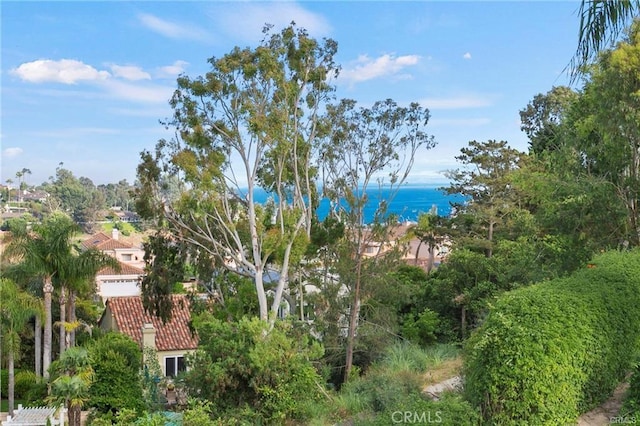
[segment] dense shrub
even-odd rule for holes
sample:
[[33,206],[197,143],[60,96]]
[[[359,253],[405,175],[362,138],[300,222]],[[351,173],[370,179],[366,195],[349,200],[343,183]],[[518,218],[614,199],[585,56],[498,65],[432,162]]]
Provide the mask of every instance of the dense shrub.
[[640,363],[635,366],[634,372],[631,378],[629,388],[625,396],[624,404],[620,411],[620,417],[624,420],[628,420],[628,423],[634,423],[640,420]]
[[567,278],[554,280],[510,292],[499,298],[484,323],[467,342],[465,365],[466,391],[470,401],[480,407],[485,419],[494,424],[565,424],[574,422],[577,416],[607,398],[629,369],[638,348],[640,333],[640,251],[627,252],[611,252],[599,255],[585,268]]
[[266,321],[244,318],[236,322],[221,321],[209,314],[203,314],[193,319],[200,341],[198,350],[188,361],[190,368],[185,377],[188,393],[213,402],[213,411],[222,418],[240,420],[254,424],[281,424],[290,419],[302,421],[309,418],[308,407],[321,398],[321,379],[311,362],[323,355],[321,346],[310,341],[307,334],[296,334],[290,323],[283,321],[277,321],[272,329]]
[[353,426],[384,426],[396,424],[437,424],[443,426],[475,426],[480,424],[480,414],[473,407],[458,394],[450,393],[444,393],[439,401],[428,400],[417,392],[413,392],[405,397],[401,403],[369,417],[365,416],[357,417],[353,422]]
[[107,333],[89,346],[89,353],[94,373],[94,381],[90,389],[90,397],[88,405],[102,413],[115,413],[119,410],[130,409],[141,412],[144,407],[144,402],[142,394],[142,387],[139,374],[142,357],[140,348],[132,339],[125,335],[118,333]]
[[2,369],[1,371],[0,369],[0,373],[1,389],[0,387],[1,394],[4,398],[8,393],[8,370],[6,369]]
[[35,386],[38,381],[38,378],[35,372],[25,370],[16,372],[15,377],[15,383],[14,390],[16,399],[25,399],[27,396],[31,388]]
[[48,395],[48,384],[43,380],[39,380],[31,386],[24,397],[25,403],[31,406],[38,406],[45,405],[45,400]]

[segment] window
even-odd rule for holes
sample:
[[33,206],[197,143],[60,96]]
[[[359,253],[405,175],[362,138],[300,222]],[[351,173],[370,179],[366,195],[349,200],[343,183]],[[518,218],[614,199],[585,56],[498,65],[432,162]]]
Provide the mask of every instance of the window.
[[171,356],[169,357],[165,357],[165,376],[174,378],[179,373],[186,371],[186,366],[185,361],[183,356]]
[[132,254],[124,254],[120,255],[122,256],[122,261],[131,261],[132,259]]

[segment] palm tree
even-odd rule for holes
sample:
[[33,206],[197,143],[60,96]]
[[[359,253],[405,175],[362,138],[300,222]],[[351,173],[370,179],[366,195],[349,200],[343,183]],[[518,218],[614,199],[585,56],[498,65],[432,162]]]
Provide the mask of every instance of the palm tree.
[[60,329],[60,355],[67,349],[75,345],[75,329],[80,325],[77,321],[76,314],[76,299],[79,294],[93,294],[96,273],[102,268],[108,266],[118,269],[121,267],[115,258],[109,256],[94,248],[84,250],[74,247],[69,257],[62,264],[57,279],[58,287],[60,291],[60,319],[59,323]]
[[419,241],[415,256],[415,264],[417,267],[420,250],[423,244],[426,245],[428,254],[429,255],[426,269],[426,273],[430,273],[434,266],[435,256],[435,251],[440,244],[446,239],[443,231],[444,227],[442,223],[445,219],[434,212],[428,213],[421,213],[416,224],[411,226],[409,230],[409,235],[415,236]]
[[59,359],[51,365],[51,371],[55,378],[52,382],[51,390],[51,394],[48,398],[48,402],[53,403],[64,404],[68,410],[69,426],[80,426],[81,414],[82,407],[89,398],[89,389],[93,380],[94,372],[91,366],[89,356],[86,349],[79,347],[74,347],[64,352]]
[[14,407],[14,391],[15,385],[14,364],[20,355],[20,345],[21,341],[19,333],[23,330],[29,320],[33,315],[37,315],[41,308],[41,304],[39,300],[33,296],[19,289],[15,283],[7,279],[0,279],[0,311],[2,322],[2,337],[3,347],[6,352],[7,357],[8,379],[8,409],[9,415],[13,415]]
[[23,277],[39,277],[43,282],[44,314],[43,360],[42,365],[44,378],[48,378],[48,370],[51,362],[52,324],[52,311],[51,311],[53,287],[53,280],[60,272],[65,262],[69,259],[72,248],[71,239],[74,234],[79,231],[79,227],[66,215],[58,212],[48,217],[40,224],[34,225],[32,231],[26,226],[16,226],[11,229],[11,240],[5,253],[8,259],[19,262],[13,269],[13,273]]
[[638,16],[640,9],[640,0],[582,0],[579,11],[580,23],[577,51],[569,66],[573,78],[582,73],[584,66],[594,59],[598,52],[610,45],[614,42],[631,19]]

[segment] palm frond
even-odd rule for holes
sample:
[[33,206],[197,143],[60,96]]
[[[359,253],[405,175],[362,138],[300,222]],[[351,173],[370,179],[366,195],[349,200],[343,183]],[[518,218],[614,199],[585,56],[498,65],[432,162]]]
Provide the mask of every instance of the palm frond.
[[597,55],[601,51],[614,43],[631,18],[638,15],[640,11],[640,0],[583,0],[579,8],[580,24],[578,38],[578,46],[575,54],[568,67],[573,82],[583,72],[585,68]]

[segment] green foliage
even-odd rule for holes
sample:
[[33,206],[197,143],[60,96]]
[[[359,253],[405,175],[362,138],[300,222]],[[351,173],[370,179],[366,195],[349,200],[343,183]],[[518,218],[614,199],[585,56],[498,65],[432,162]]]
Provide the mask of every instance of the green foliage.
[[129,337],[120,333],[107,333],[88,347],[94,374],[94,381],[91,387],[88,406],[95,408],[99,412],[103,413],[116,412],[122,409],[131,409],[141,412],[144,407],[144,403],[139,373],[142,357],[140,347]]
[[167,419],[164,413],[158,412],[150,414],[148,413],[144,416],[135,421],[134,425],[139,426],[166,426]]
[[43,380],[39,380],[30,387],[25,396],[25,402],[33,406],[40,406],[45,404],[45,401],[48,395],[48,384]]
[[466,391],[471,402],[481,408],[484,418],[495,424],[563,424],[574,421],[578,415],[607,398],[631,366],[640,341],[640,251],[627,252],[608,252],[595,257],[588,267],[567,278],[553,280],[504,294],[495,304],[485,322],[467,342],[465,364]]
[[29,392],[38,382],[38,378],[34,371],[20,371],[15,374],[15,386],[14,390],[16,398],[21,399],[27,399]]
[[56,174],[55,179],[52,178],[50,182],[43,184],[42,189],[46,191],[50,194],[53,201],[56,201],[61,211],[70,211],[73,218],[76,223],[82,223],[86,231],[91,231],[91,225],[101,218],[100,213],[106,206],[104,194],[98,190],[94,184],[89,178],[83,177],[78,178],[69,170],[63,168],[61,163],[56,169]]
[[[16,399],[21,399],[30,400],[29,396],[32,389],[38,387],[38,382],[37,377],[34,372],[27,370],[20,370],[15,372],[15,385],[14,390]],[[0,370],[0,378],[2,387],[1,390],[2,397],[6,398],[8,394],[8,369]],[[46,395],[46,383],[45,385],[45,397]],[[35,399],[40,400],[40,397]]]
[[405,319],[401,329],[403,337],[415,343],[425,345],[433,343],[436,341],[436,333],[440,322],[439,315],[435,312],[427,308],[415,317],[411,316]]
[[183,426],[214,426],[217,424],[212,419],[213,404],[209,401],[196,399],[190,399],[188,402],[188,408],[183,413]]
[[52,379],[51,386],[51,391],[46,402],[53,404],[64,404],[68,411],[69,420],[69,424],[73,426],[80,426],[81,409],[90,397],[89,389],[93,381],[94,373],[90,363],[90,359],[86,349],[79,347],[71,347],[62,354],[59,359],[55,361],[51,364],[50,369]]
[[143,398],[146,403],[146,407],[148,410],[153,412],[158,411],[163,402],[163,397],[160,391],[161,379],[163,376],[162,369],[159,363],[156,350],[148,346],[145,346],[142,351],[145,362],[141,372],[141,378]]
[[102,230],[108,235],[110,235],[113,229],[119,230],[121,234],[125,236],[129,236],[136,233],[136,228],[132,224],[118,220],[114,222],[102,224]]
[[640,363],[637,363],[630,380],[629,388],[625,396],[624,402],[619,414],[621,417],[633,417],[638,421],[640,418]]
[[[190,369],[186,374],[186,384],[189,392],[211,401],[215,408],[214,412],[224,418],[236,418],[254,422],[280,423],[287,419],[303,420],[308,418],[307,406],[319,399],[322,380],[310,362],[320,357],[322,350],[318,344],[310,341],[306,334],[296,333],[288,322],[276,322],[272,330],[265,321],[244,318],[236,322],[225,322],[203,313],[194,322],[200,341],[199,349],[189,361]],[[242,411],[246,405],[252,409],[248,411]]]
[[171,295],[176,282],[181,282],[184,277],[184,260],[181,246],[174,243],[172,238],[161,232],[157,232],[150,236],[143,246],[145,252],[144,259],[147,266],[146,273],[141,281],[142,302],[146,311],[161,318],[165,323],[171,319],[172,305]]
[[477,410],[473,407],[458,394],[444,394],[440,400],[436,401],[428,400],[415,391],[407,396],[398,404],[372,416],[357,416],[352,425],[365,426],[385,426],[391,424],[437,424],[445,426],[475,426],[481,424],[481,418]]
[[445,359],[456,357],[459,352],[450,346],[438,346],[426,349],[407,343],[398,343],[387,348],[384,357],[370,368],[365,375],[355,378],[344,384],[332,405],[342,419],[352,419],[354,425],[385,425],[397,423],[427,423],[431,422],[449,425],[479,425],[479,412],[468,403],[462,400],[461,395],[445,394],[439,402],[426,399],[422,392],[422,377],[429,367],[435,366]]

